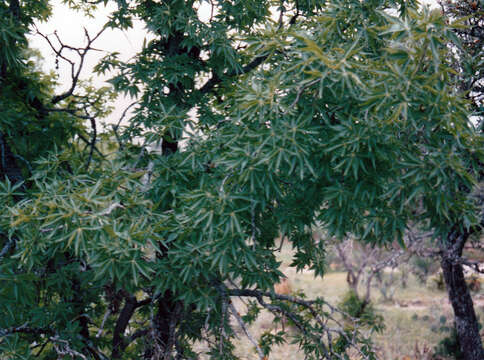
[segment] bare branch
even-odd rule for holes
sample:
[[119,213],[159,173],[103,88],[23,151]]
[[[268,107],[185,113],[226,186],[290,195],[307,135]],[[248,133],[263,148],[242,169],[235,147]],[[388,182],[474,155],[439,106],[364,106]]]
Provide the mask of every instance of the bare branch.
[[124,147],[122,143],[119,135],[118,132],[119,127],[123,119],[124,119],[128,112],[130,108],[131,108],[138,103],[137,102],[138,101],[133,102],[127,107],[125,109],[122,114],[117,123],[112,125],[112,128],[114,132],[115,136],[121,150]]
[[229,306],[229,307],[232,313],[237,320],[250,342],[253,344],[256,349],[259,356],[260,360],[264,360],[264,355],[260,347],[248,330],[243,320],[237,311],[232,303],[230,301]]
[[[91,145],[91,142],[87,139],[81,134],[78,133],[77,135],[82,141],[88,145]],[[96,146],[94,146],[94,150],[102,157],[104,157],[104,156]]]
[[87,357],[71,348],[69,342],[66,340],[60,339],[58,335],[49,338],[52,342],[54,348],[58,355],[63,356],[67,355],[73,358],[78,357],[79,357],[84,360],[87,360]]
[[102,321],[99,329],[95,337],[98,338],[101,336],[104,330],[105,323],[110,315],[112,314],[111,309],[108,309],[105,314]]
[[126,329],[136,309],[140,307],[151,303],[152,299],[150,298],[137,302],[136,297],[124,291],[125,300],[125,304],[119,316],[114,329],[113,335],[112,346],[113,344],[112,357],[114,359],[121,357],[121,352],[128,346],[130,342],[141,336],[140,334],[136,338],[132,339],[125,340],[124,335]]
[[[100,51],[100,50],[93,48],[92,45],[106,29],[104,26],[92,39],[87,30],[84,27],[84,31],[87,42],[86,46],[81,48],[71,46],[64,43],[56,31],[53,33],[58,43],[58,47],[54,45],[49,36],[42,33],[36,28],[36,33],[45,39],[50,47],[57,57],[65,61],[70,65],[71,73],[71,85],[69,89],[63,93],[55,96],[52,98],[51,103],[55,104],[67,98],[73,94],[78,83],[80,75],[84,65],[86,55],[92,50],[96,51]],[[69,58],[63,54],[64,49],[75,52],[79,58],[79,62],[76,68],[76,62]]]
[[113,348],[112,353],[112,357],[115,359],[121,357],[121,352],[125,347],[123,335],[129,323],[129,322],[135,311],[137,302],[135,297],[129,294],[125,298],[125,304],[121,312],[114,328],[112,344]]
[[28,323],[26,323],[22,325],[17,327],[12,327],[4,329],[0,329],[0,337],[4,337],[10,335],[18,333],[29,334],[39,335],[44,334],[53,334],[52,330],[48,328],[40,328],[30,327],[29,328]]

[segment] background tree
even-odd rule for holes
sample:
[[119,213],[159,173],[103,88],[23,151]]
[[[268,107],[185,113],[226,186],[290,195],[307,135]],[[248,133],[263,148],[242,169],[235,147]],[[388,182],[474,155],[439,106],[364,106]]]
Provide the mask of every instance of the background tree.
[[[386,301],[392,301],[398,279],[394,273],[398,268],[400,271],[400,283],[405,283],[408,273],[404,266],[410,259],[411,253],[403,249],[397,243],[392,247],[385,248],[373,247],[369,244],[361,244],[349,238],[344,241],[335,243],[334,247],[337,258],[341,263],[343,269],[347,274],[346,280],[350,288],[361,300],[363,305],[370,302],[371,291],[376,281],[376,286]],[[384,270],[391,270],[388,278],[384,275]]]
[[[119,1],[106,26],[129,29],[134,18],[142,19],[153,37],[128,63],[109,53],[96,68],[98,72],[113,72],[113,90],[137,97],[128,126],[114,126],[112,133],[99,136],[95,120],[105,113],[106,92],[79,86],[79,67],[63,54],[64,46],[55,49],[57,56],[73,66],[72,85],[65,94],[20,95],[15,112],[22,114],[32,107],[65,130],[60,140],[22,166],[16,159],[18,134],[9,134],[4,146],[2,170],[7,179],[2,186],[0,225],[3,230],[1,310],[6,316],[0,319],[1,349],[6,357],[34,356],[45,359],[65,355],[81,358],[195,358],[194,341],[204,341],[211,358],[234,358],[232,316],[244,329],[261,359],[270,351],[271,344],[283,341],[289,334],[267,335],[255,340],[245,327],[262,308],[290,319],[300,331],[293,335],[308,359],[345,358],[350,350],[365,358],[375,358],[368,338],[344,315],[321,298],[313,300],[275,294],[272,286],[280,280],[276,235],[287,237],[295,251],[293,267],[308,267],[322,276],[324,268],[324,242],[314,242],[310,228],[318,220],[331,235],[342,238],[349,235],[377,246],[402,240],[408,224],[415,222],[433,231],[440,244],[457,244],[480,225],[479,205],[470,194],[476,183],[482,158],[482,138],[469,121],[468,102],[459,97],[451,79],[447,45],[453,29],[438,12],[416,11],[414,1],[212,1],[209,21],[200,20],[197,1]],[[26,66],[24,36],[35,19],[48,14],[48,1],[0,1],[3,16],[2,79]],[[458,326],[466,359],[481,359],[482,346],[473,333],[472,300],[462,323],[472,326],[470,332]],[[236,296],[252,299],[250,310],[242,317],[229,299]],[[88,12],[92,7],[109,1],[65,1]],[[98,35],[86,35],[86,47],[74,50],[82,60]],[[2,80],[2,89],[11,98],[22,88]],[[118,150],[107,158],[97,153],[98,145],[115,146]],[[44,128],[34,116],[29,123]],[[392,8],[398,10],[398,16],[389,15]],[[70,119],[76,126],[64,128]],[[2,122],[3,135],[9,127]],[[26,180],[22,189],[20,172]],[[84,119],[91,128],[81,127]]]

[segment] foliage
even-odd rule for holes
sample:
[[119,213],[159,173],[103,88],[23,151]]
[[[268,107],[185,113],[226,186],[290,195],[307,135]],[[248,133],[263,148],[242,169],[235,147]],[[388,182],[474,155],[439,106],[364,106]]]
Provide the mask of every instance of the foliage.
[[[362,314],[368,326],[380,327],[368,303],[363,314],[353,311],[359,300],[351,295],[344,306],[346,325],[333,328],[342,312],[320,298],[313,300],[274,293],[273,287],[282,277],[276,257],[278,233],[296,249],[292,266],[299,270],[307,268],[322,276],[325,266],[325,242],[313,240],[310,228],[319,221],[332,237],[350,236],[378,246],[400,241],[410,221],[435,231],[436,238],[459,224],[462,232],[479,222],[476,205],[463,189],[473,188],[483,156],[482,138],[469,121],[469,104],[455,89],[447,44],[454,28],[436,11],[417,11],[411,2],[382,0],[278,1],[255,0],[211,2],[213,9],[210,20],[202,21],[196,9],[205,1],[118,1],[106,27],[130,29],[135,18],[144,21],[152,38],[134,58],[124,63],[114,54],[108,54],[95,69],[101,73],[111,73],[113,90],[137,98],[128,124],[98,138],[96,123],[106,101],[89,87],[79,90],[74,74],[72,91],[54,97],[45,76],[32,74],[32,66],[21,56],[26,28],[19,16],[5,15],[22,36],[1,23],[10,38],[0,54],[2,90],[11,101],[0,103],[6,115],[1,127],[15,152],[23,152],[22,138],[27,136],[35,151],[28,160],[31,168],[26,188],[9,180],[0,187],[0,219],[2,254],[0,266],[1,350],[8,358],[68,356],[82,358],[192,358],[198,341],[207,345],[203,351],[214,359],[234,359],[232,317],[245,324],[229,298],[237,296],[253,299],[253,305],[289,318],[300,331],[293,337],[309,359],[347,357],[350,350],[372,360],[375,356],[366,333],[357,325]],[[285,333],[252,341],[260,359],[269,352],[269,345],[290,337]],[[41,103],[34,111],[21,82],[7,80],[17,76],[35,89],[32,100]],[[93,5],[109,2],[64,1],[89,13]],[[20,11],[31,20],[42,18],[28,11],[34,1],[23,1]],[[96,153],[97,145],[108,148],[116,143],[117,151],[106,158]],[[27,132],[18,134],[16,114],[26,121]],[[273,21],[270,12],[280,12],[280,21]],[[0,9],[13,13],[2,0]],[[257,316],[258,311],[251,308],[248,318]],[[333,346],[334,336],[345,344]],[[83,137],[87,148],[76,145]],[[37,136],[45,128],[49,137]],[[86,108],[98,115],[84,114]],[[48,10],[48,1],[39,2]]]
[[383,317],[377,313],[372,304],[360,299],[354,291],[350,290],[343,298],[343,299],[339,305],[339,308],[351,318],[357,318],[361,324],[370,327],[375,331],[382,331],[384,328]]
[[411,260],[411,264],[412,272],[416,275],[420,282],[424,284],[427,280],[429,276],[434,274],[438,271],[438,267],[435,260],[427,258],[421,257],[413,257]]
[[441,291],[445,290],[446,286],[444,278],[442,272],[439,272],[432,277],[431,276],[431,280],[436,289]]
[[456,80],[458,81],[460,90],[464,92],[471,102],[474,116],[478,119],[482,130],[484,114],[484,69],[483,64],[484,50],[484,3],[481,1],[459,1],[445,0],[441,2],[442,10],[445,16],[452,20],[456,20],[463,25],[456,28],[455,33],[458,39],[457,46],[453,48],[454,58],[454,63],[453,67],[457,69]]
[[460,348],[455,327],[450,327],[450,334],[439,342],[435,349],[435,354],[438,355],[445,356],[457,359],[464,358]]

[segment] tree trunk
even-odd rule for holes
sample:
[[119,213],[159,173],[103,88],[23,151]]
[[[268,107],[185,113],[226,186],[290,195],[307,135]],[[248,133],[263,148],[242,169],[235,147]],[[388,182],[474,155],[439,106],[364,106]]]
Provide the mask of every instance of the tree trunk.
[[464,245],[469,235],[460,233],[454,231],[449,234],[447,244],[445,244],[441,264],[450,302],[453,308],[457,335],[461,351],[464,355],[464,360],[484,360],[484,351],[479,333],[478,323],[474,308],[472,299],[464,277],[463,267],[459,260],[461,257]]

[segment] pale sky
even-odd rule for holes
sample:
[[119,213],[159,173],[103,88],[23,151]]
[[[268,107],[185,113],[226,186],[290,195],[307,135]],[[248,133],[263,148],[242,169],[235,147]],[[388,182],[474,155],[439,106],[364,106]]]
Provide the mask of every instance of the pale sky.
[[[88,17],[81,12],[73,11],[60,0],[51,0],[53,13],[48,22],[35,24],[39,31],[45,35],[52,34],[56,30],[61,39],[65,44],[80,47],[85,46],[84,28],[86,28],[91,36],[95,35],[107,20],[109,14],[117,7],[112,3],[108,3],[107,7],[100,5],[93,19]],[[108,29],[94,42],[93,47],[104,51],[92,51],[86,57],[80,79],[87,79],[92,77],[95,85],[100,87],[106,84],[105,80],[109,79],[109,75],[103,77],[92,73],[93,68],[103,56],[111,52],[120,52],[120,60],[127,60],[141,50],[144,39],[150,37],[141,21],[135,21],[133,29],[126,31],[115,29]],[[64,85],[58,89],[58,94],[70,87],[70,65],[60,60],[58,70],[56,70],[55,55],[46,41],[40,35],[30,37],[31,46],[40,50],[44,58],[43,69],[47,71],[56,71],[59,75],[59,83]],[[114,112],[108,117],[107,122],[117,122],[124,110],[133,100],[128,97],[118,99],[114,104]],[[210,4],[204,1],[199,8],[199,17],[203,21],[210,19]],[[74,54],[69,54],[73,60],[80,59]],[[50,36],[56,46],[55,36]]]
[[[101,6],[93,18],[88,18],[81,12],[77,12],[70,9],[59,0],[52,0],[53,14],[47,23],[36,23],[38,30],[45,35],[51,34],[50,38],[54,45],[58,45],[53,34],[55,29],[63,42],[69,45],[83,47],[86,42],[84,34],[84,26],[92,37],[98,32],[107,20],[107,15],[116,7],[112,5],[107,7]],[[105,85],[105,80],[110,76],[102,77],[92,73],[93,68],[101,58],[110,52],[119,51],[121,60],[127,60],[141,49],[146,33],[141,22],[136,22],[130,33],[119,30],[108,29],[100,36],[92,46],[103,51],[92,51],[86,57],[80,79],[86,79],[93,78],[94,86],[99,87]],[[56,93],[60,93],[70,87],[70,66],[63,61],[59,60],[59,70],[55,70],[55,55],[44,38],[37,35],[30,38],[31,46],[40,50],[44,58],[43,69],[47,71],[53,70],[59,74],[59,82],[61,86]],[[120,98],[113,104],[115,109],[107,120],[111,122],[117,122],[124,109],[130,102],[130,98]],[[65,54],[75,61],[80,59],[75,53],[66,52]]]

